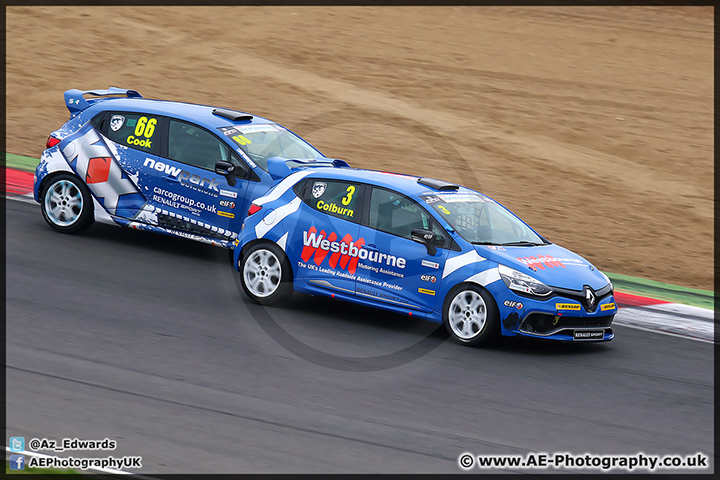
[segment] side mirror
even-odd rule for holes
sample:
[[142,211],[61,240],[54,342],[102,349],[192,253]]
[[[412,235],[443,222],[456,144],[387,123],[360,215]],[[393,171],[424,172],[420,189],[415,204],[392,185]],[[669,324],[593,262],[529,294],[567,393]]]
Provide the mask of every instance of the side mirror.
[[235,173],[236,167],[232,163],[225,161],[218,161],[215,165],[215,173],[225,176],[227,181],[230,186],[234,186],[236,184]]
[[433,257],[436,253],[436,234],[432,231],[424,229],[413,229],[411,233],[411,237],[414,242],[420,243],[425,245],[427,249],[427,253]]

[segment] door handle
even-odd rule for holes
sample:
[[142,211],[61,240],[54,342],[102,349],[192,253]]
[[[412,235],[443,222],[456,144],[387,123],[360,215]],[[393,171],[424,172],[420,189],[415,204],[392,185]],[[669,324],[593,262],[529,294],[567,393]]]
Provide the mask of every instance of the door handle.
[[374,244],[366,244],[364,247],[369,250],[376,251],[378,251],[379,250],[377,246]]
[[168,175],[164,175],[166,176],[161,177],[165,180],[169,182],[177,183],[181,183],[180,182],[177,177],[172,176]]

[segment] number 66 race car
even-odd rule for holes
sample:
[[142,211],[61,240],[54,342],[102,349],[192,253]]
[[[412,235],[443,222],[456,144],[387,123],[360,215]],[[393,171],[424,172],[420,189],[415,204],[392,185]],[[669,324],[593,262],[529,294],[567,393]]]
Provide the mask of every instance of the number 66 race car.
[[611,325],[617,311],[611,281],[585,259],[545,239],[499,203],[476,191],[433,179],[345,168],[300,171],[290,174],[265,195],[252,201],[236,243],[233,260],[245,292],[253,300],[262,304],[278,303],[293,291],[326,296],[444,323],[451,337],[463,344],[478,345],[490,343],[497,335],[533,337],[564,341],[610,341],[614,336]]
[[144,99],[136,91],[112,87],[106,90],[67,90],[64,101],[72,116],[62,127],[51,133],[34,177],[34,199],[40,203],[43,216],[50,226],[59,232],[74,233],[84,230],[96,221],[179,236],[231,249],[250,200],[263,194],[273,185],[293,171],[310,167],[348,167],[342,160],[325,158],[319,151],[287,129],[269,120],[241,112],[202,105]]

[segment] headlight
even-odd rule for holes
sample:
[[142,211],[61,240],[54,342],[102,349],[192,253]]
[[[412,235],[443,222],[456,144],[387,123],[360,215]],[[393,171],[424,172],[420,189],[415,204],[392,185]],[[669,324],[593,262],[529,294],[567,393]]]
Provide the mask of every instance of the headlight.
[[501,277],[505,284],[509,289],[527,294],[539,296],[545,296],[552,293],[552,289],[543,283],[527,275],[504,265],[499,265],[498,270]]

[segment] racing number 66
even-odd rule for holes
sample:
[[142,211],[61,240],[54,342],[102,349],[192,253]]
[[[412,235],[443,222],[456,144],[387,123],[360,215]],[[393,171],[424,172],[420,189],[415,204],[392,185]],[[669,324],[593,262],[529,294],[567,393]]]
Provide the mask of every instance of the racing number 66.
[[346,196],[342,198],[341,203],[346,206],[350,204],[352,200],[353,195],[355,192],[355,186],[351,185],[347,188],[347,194]]
[[149,139],[153,136],[155,127],[157,123],[157,119],[153,118],[149,120],[144,116],[139,118],[134,132],[136,137],[144,136],[144,137]]

